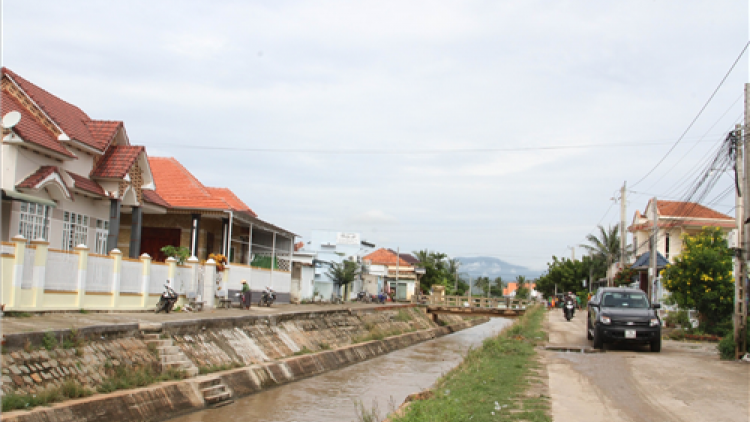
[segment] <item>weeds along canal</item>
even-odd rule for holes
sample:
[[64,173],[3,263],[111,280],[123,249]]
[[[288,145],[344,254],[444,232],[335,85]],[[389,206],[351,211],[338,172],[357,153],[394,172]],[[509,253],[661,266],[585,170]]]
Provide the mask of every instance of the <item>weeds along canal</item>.
[[237,399],[235,403],[228,406],[201,411],[170,420],[174,422],[216,422],[220,421],[235,422],[245,421],[264,422],[325,422],[358,421],[355,404],[358,400],[368,410],[376,406],[383,417],[395,407],[399,406],[408,395],[432,386],[437,379],[461,362],[468,349],[480,346],[485,338],[498,334],[502,329],[511,324],[512,320],[493,317],[489,322],[360,363],[252,395]]

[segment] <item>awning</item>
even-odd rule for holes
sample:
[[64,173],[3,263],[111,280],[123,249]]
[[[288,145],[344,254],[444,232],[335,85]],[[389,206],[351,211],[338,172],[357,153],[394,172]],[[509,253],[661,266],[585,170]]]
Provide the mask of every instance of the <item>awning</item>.
[[13,190],[2,189],[3,195],[11,198],[27,202],[40,204],[52,207],[56,207],[57,204],[52,200],[48,199],[40,198],[30,195],[21,193]]

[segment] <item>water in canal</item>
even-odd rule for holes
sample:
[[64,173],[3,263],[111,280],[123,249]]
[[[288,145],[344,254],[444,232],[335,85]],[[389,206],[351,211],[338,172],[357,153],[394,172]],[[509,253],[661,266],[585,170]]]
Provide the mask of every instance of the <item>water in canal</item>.
[[429,387],[441,376],[459,363],[468,349],[481,345],[483,339],[499,332],[512,321],[500,318],[493,318],[487,323],[363,362],[239,399],[229,406],[201,411],[171,420],[178,422],[216,422],[220,421],[235,422],[245,421],[262,422],[326,422],[357,421],[354,401],[359,400],[369,409],[376,404],[383,418],[394,404],[397,408],[408,395]]

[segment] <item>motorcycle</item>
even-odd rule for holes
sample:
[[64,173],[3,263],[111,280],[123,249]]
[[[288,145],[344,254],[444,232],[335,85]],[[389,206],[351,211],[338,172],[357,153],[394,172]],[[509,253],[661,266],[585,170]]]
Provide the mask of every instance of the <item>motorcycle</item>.
[[366,292],[362,291],[357,294],[357,301],[365,303],[371,303],[372,300],[372,296]]
[[575,301],[571,300],[566,300],[564,304],[564,315],[567,321],[569,321],[573,318],[576,306]]
[[162,311],[166,313],[170,313],[178,299],[178,295],[169,285],[165,285],[165,290],[161,296],[159,301],[156,305],[155,313],[158,313]]
[[263,306],[264,304],[268,307],[270,307],[276,299],[276,296],[274,291],[270,289],[268,289],[263,291],[260,299],[258,303],[258,306]]

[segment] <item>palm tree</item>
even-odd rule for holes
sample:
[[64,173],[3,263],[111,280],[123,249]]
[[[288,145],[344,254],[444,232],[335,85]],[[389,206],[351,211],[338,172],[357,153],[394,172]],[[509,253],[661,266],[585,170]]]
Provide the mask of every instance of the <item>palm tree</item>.
[[[593,234],[587,235],[586,240],[590,243],[579,245],[590,253],[593,258],[599,260],[606,262],[606,267],[608,270],[611,264],[618,261],[621,253],[620,246],[620,242],[619,225],[610,226],[607,230],[599,224],[599,238]],[[626,259],[629,254],[629,247],[625,247]]]

